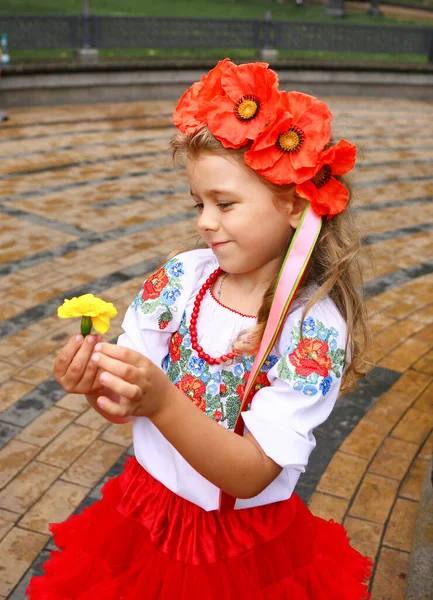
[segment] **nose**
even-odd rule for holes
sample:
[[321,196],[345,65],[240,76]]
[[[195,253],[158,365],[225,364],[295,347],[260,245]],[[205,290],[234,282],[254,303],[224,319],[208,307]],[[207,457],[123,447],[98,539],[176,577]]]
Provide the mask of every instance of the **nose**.
[[217,217],[217,213],[211,209],[214,207],[204,207],[201,211],[198,216],[197,226],[199,230],[204,231],[214,231],[218,230],[219,226],[219,221]]

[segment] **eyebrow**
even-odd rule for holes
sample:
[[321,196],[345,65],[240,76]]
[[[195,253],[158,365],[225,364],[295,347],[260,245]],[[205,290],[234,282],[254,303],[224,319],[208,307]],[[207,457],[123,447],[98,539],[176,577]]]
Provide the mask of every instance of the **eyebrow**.
[[[231,189],[218,188],[214,188],[216,189],[206,190],[209,195],[215,196],[219,194],[229,195],[232,196],[236,196],[236,193],[230,190]],[[190,189],[190,195],[192,196],[196,195],[199,196],[194,191]]]

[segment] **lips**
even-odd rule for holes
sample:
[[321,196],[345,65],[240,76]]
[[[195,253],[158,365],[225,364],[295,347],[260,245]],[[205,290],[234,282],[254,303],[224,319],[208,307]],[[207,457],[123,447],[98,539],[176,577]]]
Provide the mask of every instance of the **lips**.
[[227,242],[216,242],[212,243],[211,247],[213,248],[220,247],[223,245],[229,243]]

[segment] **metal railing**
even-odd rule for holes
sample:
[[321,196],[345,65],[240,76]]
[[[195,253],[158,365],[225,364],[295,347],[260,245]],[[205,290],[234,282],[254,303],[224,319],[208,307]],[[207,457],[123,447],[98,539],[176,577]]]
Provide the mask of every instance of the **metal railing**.
[[423,26],[391,26],[293,21],[251,20],[117,16],[20,16],[0,15],[0,32],[8,33],[10,50],[63,49],[89,47],[103,49],[147,48],[162,49],[251,49],[274,48],[278,50],[319,51],[421,55],[427,56],[433,63],[433,27]]

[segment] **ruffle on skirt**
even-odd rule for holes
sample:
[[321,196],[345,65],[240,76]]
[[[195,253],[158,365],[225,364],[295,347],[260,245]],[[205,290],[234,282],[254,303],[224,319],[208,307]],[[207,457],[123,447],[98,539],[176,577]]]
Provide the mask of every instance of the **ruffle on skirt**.
[[373,563],[350,546],[345,530],[340,524],[315,517],[294,493],[289,500],[255,508],[238,510],[222,515],[216,511],[208,512],[174,494],[153,478],[133,459],[129,459],[122,474],[103,486],[103,499],[63,523],[50,525],[56,545],[62,551],[54,551],[44,566],[45,575],[31,580],[27,593],[31,600],[329,600],[365,600],[370,598],[366,583]]

